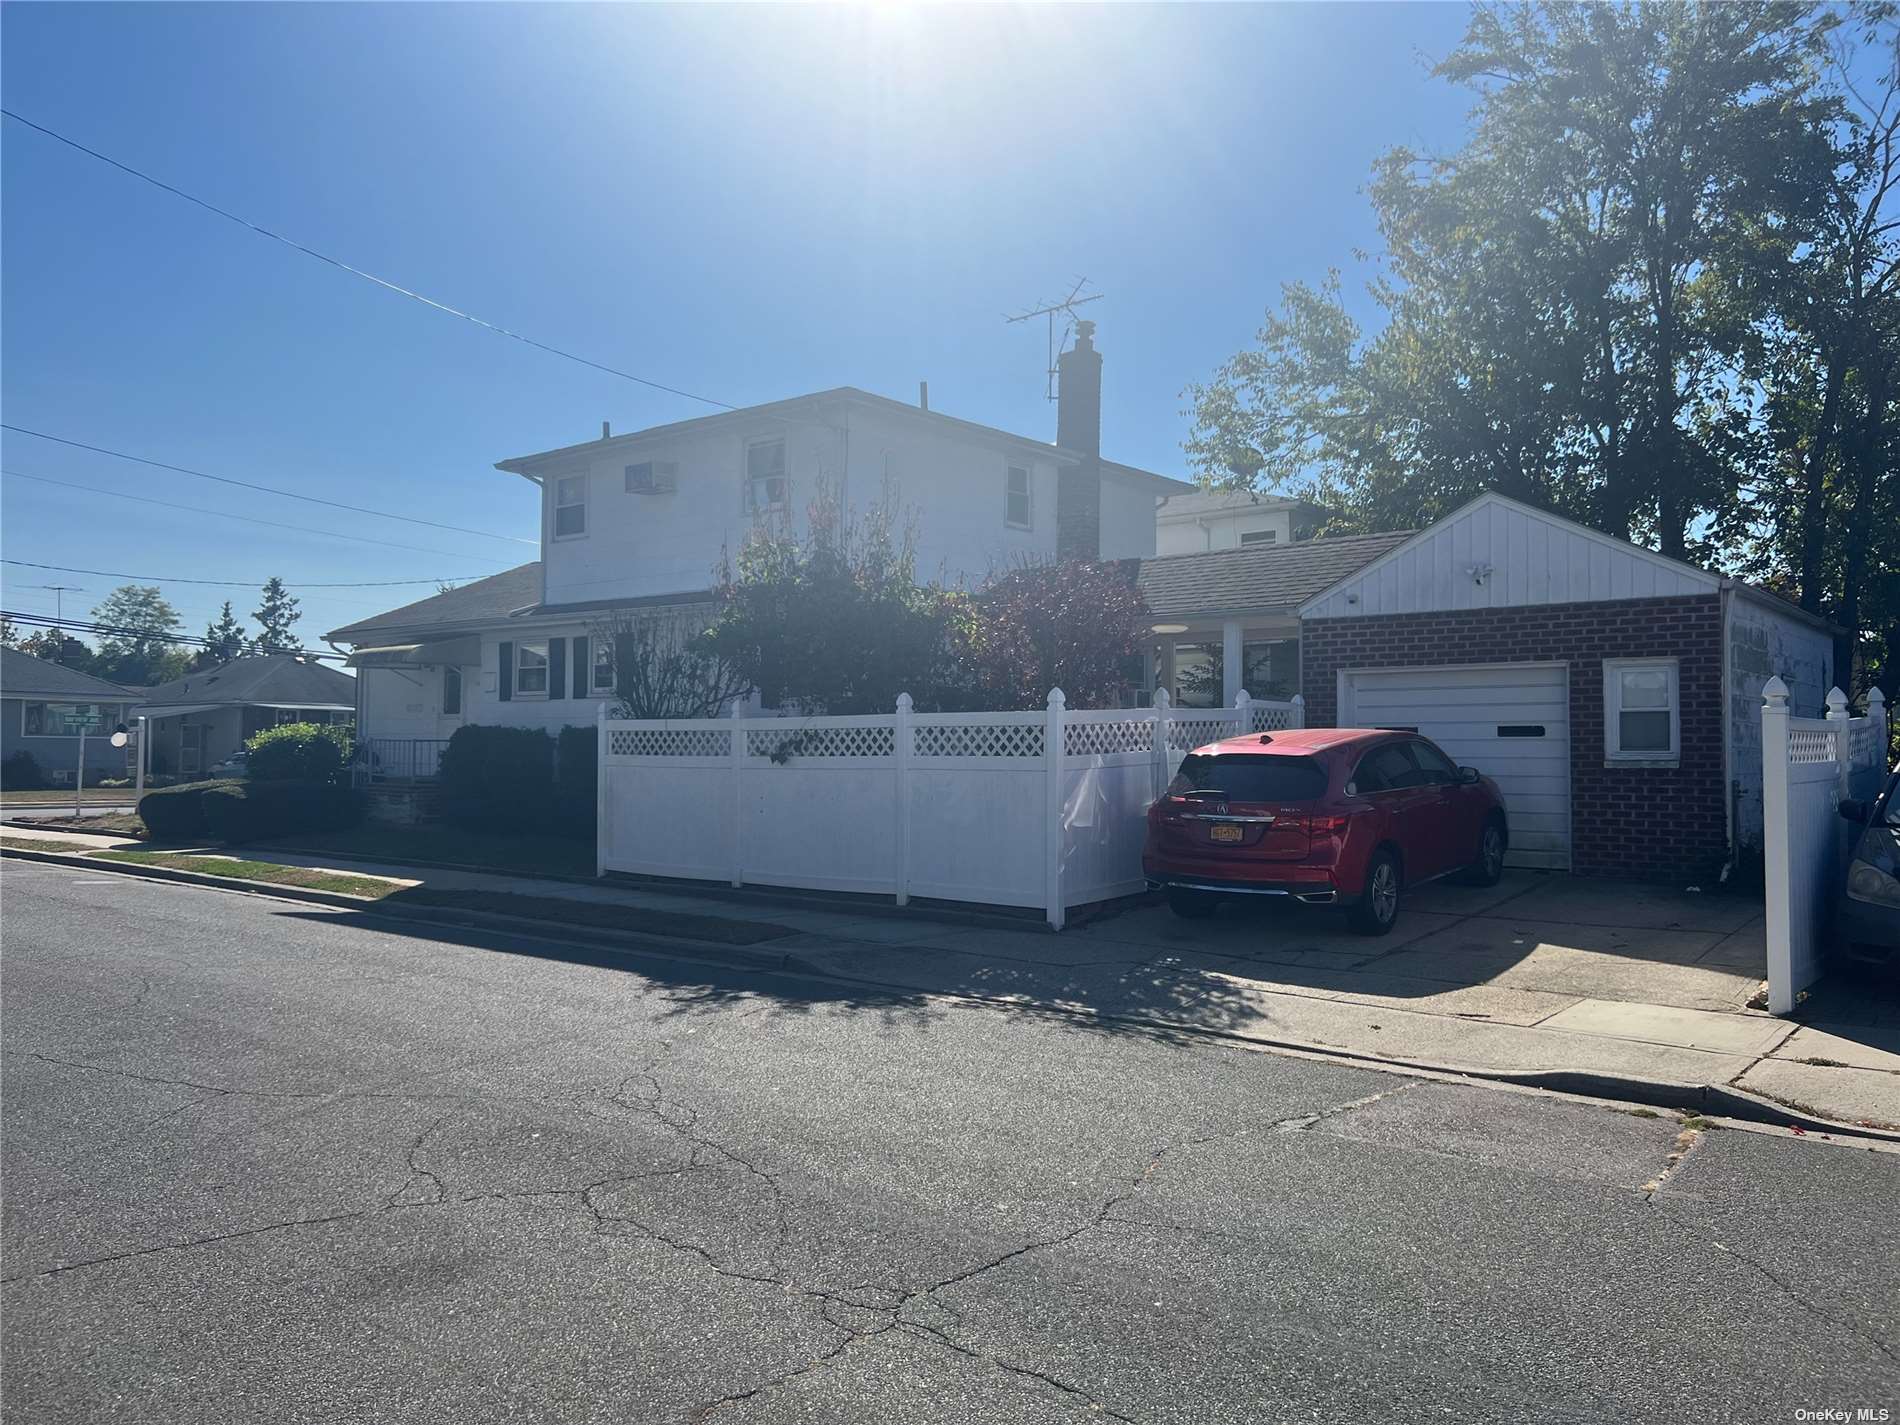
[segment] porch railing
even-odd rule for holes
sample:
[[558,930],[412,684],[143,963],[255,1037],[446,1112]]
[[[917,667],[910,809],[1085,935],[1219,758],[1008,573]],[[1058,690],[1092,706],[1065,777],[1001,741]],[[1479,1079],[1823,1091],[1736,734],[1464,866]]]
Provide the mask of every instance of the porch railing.
[[431,781],[438,776],[442,756],[448,745],[448,739],[367,737],[357,739],[352,759],[352,776],[354,784],[360,786]]

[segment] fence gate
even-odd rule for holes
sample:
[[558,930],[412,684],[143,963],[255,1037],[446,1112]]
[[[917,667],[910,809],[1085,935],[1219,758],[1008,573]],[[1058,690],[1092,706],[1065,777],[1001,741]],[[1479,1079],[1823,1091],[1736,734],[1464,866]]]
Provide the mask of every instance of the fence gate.
[[1834,897],[1840,881],[1853,828],[1838,817],[1840,801],[1875,796],[1886,771],[1888,728],[1883,695],[1878,688],[1869,691],[1867,716],[1851,718],[1846,697],[1837,687],[1829,692],[1824,719],[1793,717],[1789,709],[1789,689],[1779,677],[1770,678],[1764,689],[1762,754],[1763,770],[1765,908],[1770,1012],[1790,1014],[1804,990],[1820,976]]

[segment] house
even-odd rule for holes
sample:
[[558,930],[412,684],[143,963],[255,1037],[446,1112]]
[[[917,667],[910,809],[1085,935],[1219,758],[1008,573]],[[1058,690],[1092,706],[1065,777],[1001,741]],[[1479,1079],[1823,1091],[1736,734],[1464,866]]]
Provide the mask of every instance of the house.
[[240,749],[248,738],[271,726],[295,722],[350,723],[355,719],[356,679],[299,654],[250,654],[146,690],[132,713],[147,718],[153,772],[202,773]]
[[1300,681],[1309,725],[1405,727],[1435,738],[1460,764],[1475,765],[1496,779],[1509,803],[1514,863],[1595,874],[1677,878],[1705,884],[1761,837],[1761,690],[1774,674],[1790,685],[1796,710],[1817,717],[1833,682],[1834,627],[1767,591],[1671,559],[1492,492],[1387,548],[1300,603]]
[[1308,538],[1327,512],[1321,507],[1300,499],[1267,496],[1253,492],[1194,492],[1162,496],[1156,507],[1156,555],[1163,557],[1292,542]]
[[10,758],[21,752],[31,755],[46,780],[71,784],[77,767],[80,748],[79,724],[89,724],[85,740],[86,778],[124,775],[128,753],[111,745],[108,734],[127,718],[129,706],[143,694],[15,649],[0,649],[0,757]]
[[361,697],[359,730],[365,739],[445,738],[464,722],[547,727],[592,722],[613,684],[603,625],[618,618],[690,621],[709,611],[719,568],[761,521],[800,527],[813,497],[827,490],[843,509],[860,514],[888,494],[915,530],[918,573],[925,579],[974,584],[1025,558],[1135,559],[1154,554],[1156,498],[1189,490],[1185,483],[1100,456],[1101,358],[1085,321],[1072,348],[1063,354],[1055,444],[847,387],[595,440],[498,462],[497,469],[533,483],[541,501],[541,559],[501,574],[335,630],[325,637],[352,646]]

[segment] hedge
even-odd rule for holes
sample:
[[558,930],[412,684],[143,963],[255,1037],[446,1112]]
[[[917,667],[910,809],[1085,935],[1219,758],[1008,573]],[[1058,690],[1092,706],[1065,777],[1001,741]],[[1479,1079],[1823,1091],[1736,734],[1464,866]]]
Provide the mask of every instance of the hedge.
[[221,784],[204,792],[200,799],[207,828],[214,837],[229,844],[294,833],[342,830],[357,824],[364,816],[366,797],[354,788],[319,781],[268,780]]
[[443,817],[472,829],[491,832],[547,832],[585,838],[593,836],[595,825],[597,729],[590,727],[566,726],[557,740],[542,729],[471,725],[456,730],[442,756],[439,773]]
[[276,726],[257,733],[244,743],[248,757],[247,776],[255,781],[339,782],[350,755],[351,733],[347,727],[304,722]]
[[30,752],[20,750],[6,756],[0,763],[0,789],[11,790],[35,790],[44,788],[48,783],[37,760]]
[[148,791],[138,804],[139,817],[153,837],[165,840],[179,840],[203,837],[209,833],[203,806],[203,796],[209,791],[241,788],[243,783],[233,780],[211,780],[189,783]]

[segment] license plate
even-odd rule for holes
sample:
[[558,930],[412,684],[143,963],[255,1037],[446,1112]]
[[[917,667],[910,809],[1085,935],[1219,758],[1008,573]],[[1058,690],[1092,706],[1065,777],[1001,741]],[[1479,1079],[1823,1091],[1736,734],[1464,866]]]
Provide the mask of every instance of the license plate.
[[1209,827],[1210,840],[1215,842],[1232,843],[1242,842],[1243,836],[1243,828],[1236,824],[1215,824]]

